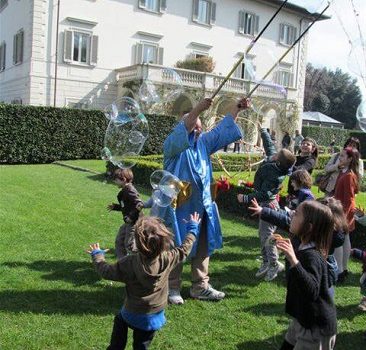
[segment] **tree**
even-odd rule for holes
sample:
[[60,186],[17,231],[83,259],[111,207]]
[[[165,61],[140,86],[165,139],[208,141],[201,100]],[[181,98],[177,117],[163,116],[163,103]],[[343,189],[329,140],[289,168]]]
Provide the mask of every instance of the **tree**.
[[337,120],[345,124],[345,127],[350,129],[355,127],[356,123],[356,111],[358,106],[361,102],[361,93],[360,89],[357,85],[357,80],[352,78],[349,74],[343,72],[338,68],[334,71],[323,68],[318,69],[308,63],[306,71],[306,76],[304,98],[304,111],[318,111],[324,113]]

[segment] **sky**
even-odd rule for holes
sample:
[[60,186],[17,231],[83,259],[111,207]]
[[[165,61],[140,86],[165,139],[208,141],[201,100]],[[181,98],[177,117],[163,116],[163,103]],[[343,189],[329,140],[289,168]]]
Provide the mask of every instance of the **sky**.
[[[354,3],[359,13],[358,19],[361,25],[361,31],[366,37],[366,0],[334,0],[335,1],[327,12],[325,13],[333,18],[319,22],[314,24],[309,33],[308,61],[317,67],[324,67],[334,70],[338,67],[352,76],[358,78],[349,68],[348,63],[348,58],[351,47],[347,35],[342,27],[341,23],[352,39],[356,39],[360,37],[355,16],[352,9],[351,1]],[[359,77],[359,85],[363,94],[363,98],[366,98],[366,89],[365,85]],[[336,14],[341,18],[339,19]]]

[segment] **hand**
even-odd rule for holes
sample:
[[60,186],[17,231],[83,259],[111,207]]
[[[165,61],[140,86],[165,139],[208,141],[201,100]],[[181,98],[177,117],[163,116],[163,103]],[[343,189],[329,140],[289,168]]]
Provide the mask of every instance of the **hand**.
[[104,253],[109,251],[109,249],[104,249],[103,251],[100,247],[99,243],[95,243],[90,245],[90,249],[85,251],[89,254],[92,254],[94,250],[95,251],[96,251],[100,250],[104,252]]
[[110,211],[112,211],[114,208],[114,204],[112,204],[114,203],[110,204],[107,206],[107,210]]
[[190,215],[190,221],[198,224],[201,222],[201,218],[200,218],[198,213],[196,212],[194,212],[194,213]]
[[201,220],[198,213],[196,212],[194,212],[194,213],[190,215],[190,221],[187,222],[185,219],[186,225],[187,233],[189,232],[193,234],[197,237],[199,230],[199,225],[201,221]]
[[290,239],[284,239],[282,240],[277,240],[276,242],[276,246],[279,250],[283,251],[287,258],[292,268],[294,266],[298,263],[298,260],[295,253],[292,245]]
[[136,206],[136,208],[139,212],[140,211],[144,208],[144,203],[143,202],[139,202]]
[[252,101],[248,98],[243,98],[238,101],[237,106],[240,109],[238,110],[242,110],[250,108],[251,102]]
[[198,113],[198,114],[208,109],[212,104],[212,99],[210,98],[205,98],[198,103],[196,107],[195,107]]
[[260,216],[263,209],[258,203],[256,199],[254,198],[251,202],[251,206],[248,207],[249,210],[253,211],[253,214],[250,216],[256,216],[256,215]]

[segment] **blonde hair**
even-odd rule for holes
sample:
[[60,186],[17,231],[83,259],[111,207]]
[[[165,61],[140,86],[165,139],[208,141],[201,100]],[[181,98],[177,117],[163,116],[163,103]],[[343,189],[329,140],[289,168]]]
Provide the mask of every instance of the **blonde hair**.
[[165,251],[169,250],[173,243],[173,235],[164,224],[160,218],[148,216],[145,216],[138,219],[135,225],[135,235],[136,245],[139,252],[146,257],[152,259],[156,257]]

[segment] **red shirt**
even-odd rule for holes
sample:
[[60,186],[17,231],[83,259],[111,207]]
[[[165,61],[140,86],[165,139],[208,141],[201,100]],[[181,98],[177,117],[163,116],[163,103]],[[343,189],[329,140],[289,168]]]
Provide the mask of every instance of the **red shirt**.
[[335,188],[335,192],[334,197],[341,201],[343,208],[348,224],[351,233],[355,228],[355,223],[354,214],[356,205],[355,204],[355,196],[358,191],[358,186],[357,184],[358,180],[356,175],[351,171],[344,172],[346,173],[341,172],[338,177],[336,183]]

